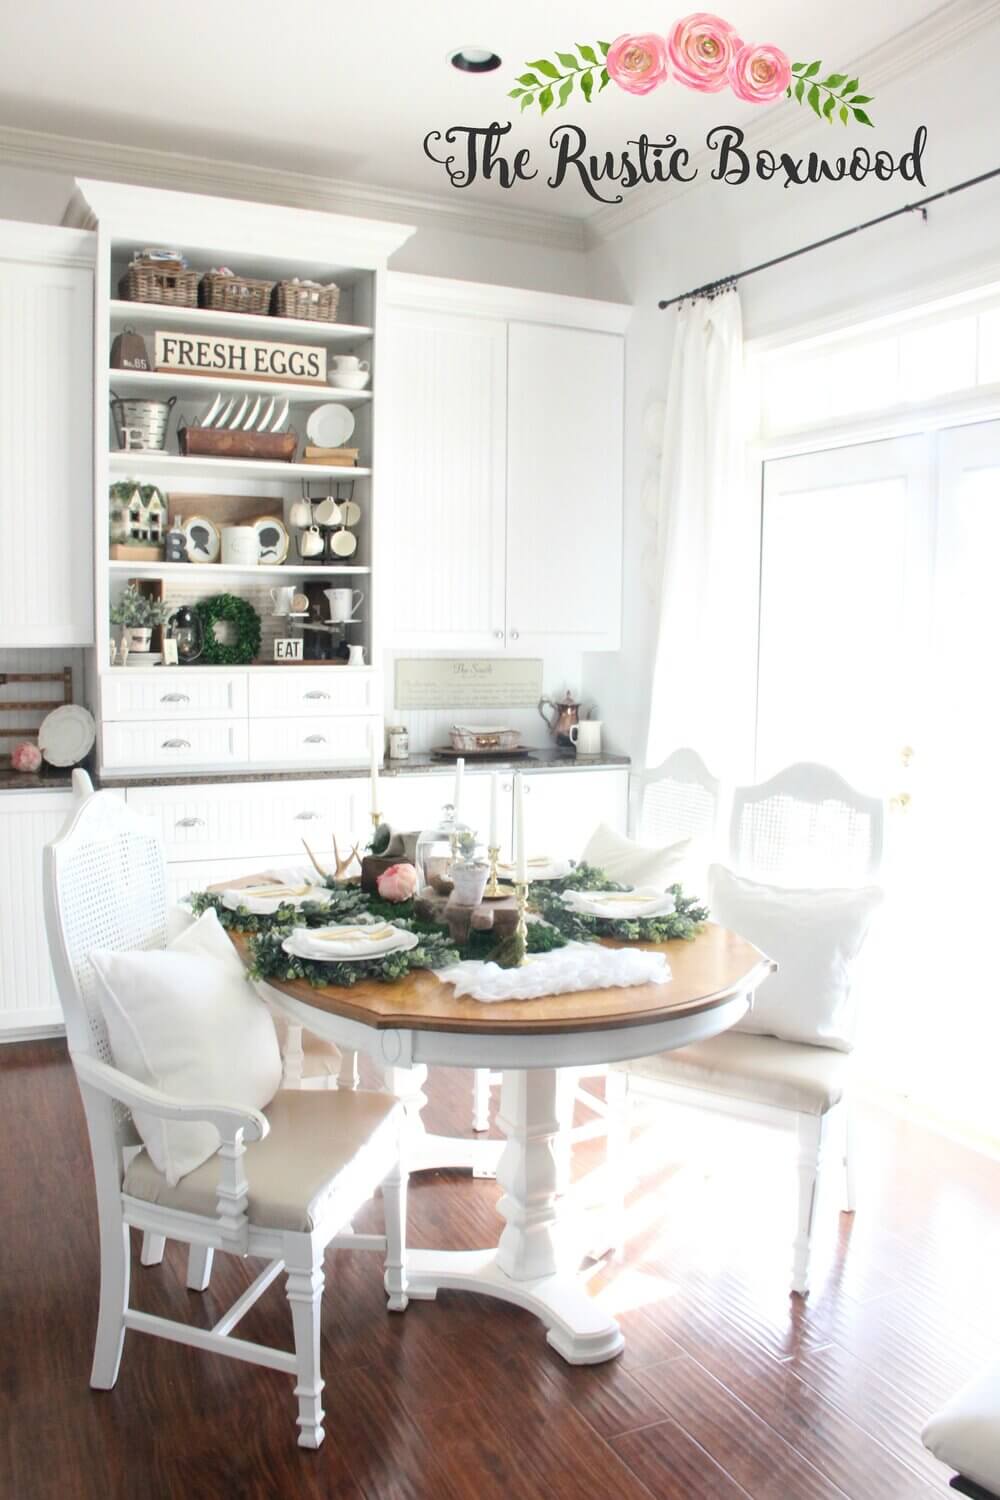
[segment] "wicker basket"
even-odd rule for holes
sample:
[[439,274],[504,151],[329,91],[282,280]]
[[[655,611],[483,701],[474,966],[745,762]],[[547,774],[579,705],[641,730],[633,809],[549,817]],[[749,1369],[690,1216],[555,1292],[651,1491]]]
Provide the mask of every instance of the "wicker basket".
[[224,275],[208,272],[202,276],[199,289],[199,303],[203,307],[218,311],[263,315],[268,314],[274,282],[235,275]]
[[340,296],[340,289],[334,285],[322,288],[289,281],[280,281],[275,288],[272,311],[275,316],[316,321],[335,322]]
[[451,747],[456,751],[469,754],[493,754],[515,750],[520,747],[520,731],[500,727],[479,729],[464,726],[452,725],[450,731]]
[[127,301],[165,304],[189,307],[197,307],[199,272],[191,270],[164,270],[151,265],[132,263],[119,283],[119,298]]

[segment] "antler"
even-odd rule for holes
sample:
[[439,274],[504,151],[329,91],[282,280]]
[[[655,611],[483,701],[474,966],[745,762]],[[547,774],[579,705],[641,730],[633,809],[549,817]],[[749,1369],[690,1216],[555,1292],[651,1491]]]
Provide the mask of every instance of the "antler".
[[352,847],[350,852],[346,858],[341,859],[337,843],[336,836],[334,836],[333,843],[336,865],[335,880],[340,880],[345,877],[345,873],[351,866],[359,853],[359,846],[356,842]]

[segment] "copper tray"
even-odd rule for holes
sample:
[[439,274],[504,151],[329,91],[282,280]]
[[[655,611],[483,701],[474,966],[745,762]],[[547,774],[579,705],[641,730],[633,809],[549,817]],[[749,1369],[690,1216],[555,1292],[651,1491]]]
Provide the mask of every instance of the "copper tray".
[[504,750],[492,748],[477,750],[459,750],[449,745],[431,748],[431,756],[454,761],[460,758],[467,760],[506,760],[526,757],[532,753],[532,747],[520,746],[513,749]]

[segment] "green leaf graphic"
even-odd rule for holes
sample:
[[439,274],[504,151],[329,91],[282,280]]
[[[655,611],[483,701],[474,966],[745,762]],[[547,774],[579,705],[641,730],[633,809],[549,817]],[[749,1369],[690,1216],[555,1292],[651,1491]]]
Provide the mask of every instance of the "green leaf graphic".
[[819,118],[822,118],[820,104],[820,96],[818,87],[814,84],[810,89],[807,97],[807,101]]
[[852,104],[865,104],[872,101],[872,96],[865,96],[862,94],[856,94],[848,101]]
[[822,81],[824,87],[834,89],[839,88],[846,80],[847,74],[832,74]]
[[792,72],[798,72],[804,69],[809,65],[803,62],[798,62],[793,64],[792,65]]
[[795,89],[795,96],[798,102],[802,103],[805,87],[804,79],[800,78],[797,83]]
[[519,98],[527,91],[523,88],[515,88],[510,90],[508,96],[512,98]]
[[522,111],[533,103],[535,96],[530,93],[526,93],[521,99],[520,107]]
[[856,107],[853,111],[855,119],[862,124],[872,126],[873,122],[863,110]]
[[598,59],[593,47],[585,44],[576,44],[581,57],[587,62],[596,66]]
[[598,47],[600,48],[602,55],[606,57],[610,50],[611,44],[603,41],[598,41]]
[[544,114],[552,105],[554,101],[553,96],[553,92],[551,86],[546,86],[537,97],[542,114]]
[[580,66],[575,55],[561,52],[557,52],[556,55],[562,67],[570,70],[577,71]]
[[566,104],[573,87],[574,79],[572,75],[564,80],[559,89],[559,108]]
[[842,95],[845,96],[851,93],[857,89],[859,85],[858,79],[856,78],[851,80],[847,83],[842,91]]
[[539,71],[548,78],[553,79],[558,79],[560,75],[558,70],[548,59],[540,59],[535,61],[529,62],[528,66]]
[[[821,61],[814,61],[805,71],[805,78],[813,78],[821,69],[822,65]],[[531,66],[539,66],[536,64],[531,64]]]
[[840,111],[840,120],[846,125],[848,122],[850,117],[850,113],[847,106],[841,106]]
[[607,68],[602,68],[600,78],[601,78],[600,87],[598,92],[602,91],[610,83],[610,76]]
[[590,104],[594,85],[594,79],[592,71],[587,71],[582,74],[580,87],[587,103]]
[[837,102],[836,98],[831,94],[827,99],[823,107],[823,113],[828,119],[832,119],[832,115]]
[[532,87],[540,87],[540,80],[532,73],[526,73],[518,77],[517,82]]

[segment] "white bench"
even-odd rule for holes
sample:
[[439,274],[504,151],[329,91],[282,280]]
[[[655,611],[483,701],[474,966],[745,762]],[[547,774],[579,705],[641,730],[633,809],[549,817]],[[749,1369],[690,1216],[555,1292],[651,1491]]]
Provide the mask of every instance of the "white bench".
[[952,1485],[960,1492],[976,1500],[997,1500],[1000,1495],[1000,1361],[966,1385],[936,1414],[927,1422],[922,1434],[924,1444],[937,1458],[958,1473]]

